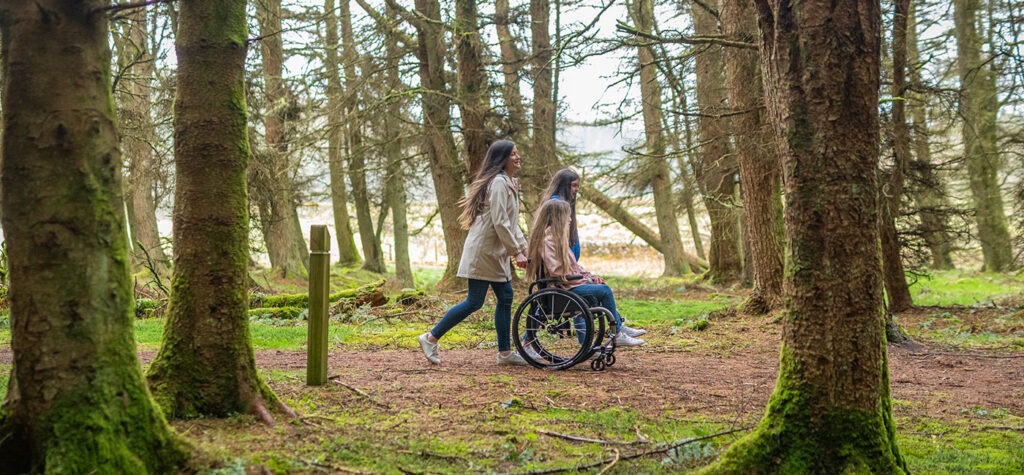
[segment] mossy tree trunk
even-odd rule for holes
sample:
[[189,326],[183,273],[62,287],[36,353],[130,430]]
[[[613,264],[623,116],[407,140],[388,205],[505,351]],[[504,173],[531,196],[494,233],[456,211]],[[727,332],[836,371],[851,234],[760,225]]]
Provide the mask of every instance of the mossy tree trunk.
[[961,85],[959,114],[964,120],[962,131],[964,153],[978,234],[983,253],[985,271],[996,272],[1008,270],[1013,263],[1012,246],[1000,186],[1001,155],[997,138],[997,116],[999,108],[995,75],[990,58],[982,58],[982,35],[978,26],[978,16],[984,4],[981,0],[955,0],[954,5],[954,21],[957,43],[957,62]]
[[529,0],[530,38],[529,73],[532,79],[532,140],[528,149],[520,151],[524,158],[521,170],[518,175],[522,186],[522,193],[527,199],[527,212],[532,215],[533,200],[538,200],[542,191],[546,189],[550,179],[560,166],[558,157],[555,137],[557,112],[553,95],[553,55],[550,31],[552,9],[550,0]]
[[932,269],[953,269],[952,248],[948,219],[941,211],[949,208],[948,197],[945,184],[932,163],[931,156],[927,100],[921,78],[919,52],[917,44],[915,13],[916,2],[911,2],[908,14],[907,37],[907,60],[909,68],[910,89],[907,95],[907,107],[911,122],[914,156],[908,167],[908,176],[912,176],[916,185],[910,194],[917,205],[922,237],[931,254]]
[[374,226],[367,180],[367,164],[368,148],[364,145],[363,128],[367,121],[366,116],[360,108],[359,97],[364,95],[362,85],[363,81],[358,75],[356,67],[360,60],[352,25],[349,0],[339,0],[339,16],[341,23],[342,59],[344,75],[345,97],[345,127],[346,131],[349,181],[356,210],[357,223],[363,258],[363,269],[371,272],[384,273],[386,269],[381,242],[377,231]]
[[[522,154],[529,156],[526,152],[528,148],[529,126],[526,120],[526,114],[520,89],[520,74],[524,62],[523,54],[517,46],[517,39],[513,35],[509,25],[513,22],[510,13],[509,0],[495,0],[495,17],[494,21],[499,45],[503,82],[501,91],[507,113],[507,123],[505,127],[506,134],[516,143]],[[535,201],[535,198],[524,196],[524,201]]]
[[[709,278],[711,282],[725,284],[738,282],[742,276],[742,260],[740,248],[740,233],[735,209],[736,201],[738,165],[730,145],[730,128],[728,119],[721,116],[728,111],[724,55],[723,47],[716,45],[706,45],[695,58],[696,96],[700,114],[698,118],[699,158],[694,168],[695,174],[708,214],[711,230],[711,237],[708,250]],[[709,9],[718,9],[719,1],[713,0],[707,2],[693,3],[691,7],[695,36],[712,36],[720,34],[715,13]]]
[[[647,156],[640,158],[653,190],[653,197],[664,265],[663,276],[680,276],[691,272],[683,249],[675,207],[675,201],[672,191],[672,184],[666,154],[666,148],[662,117],[661,91],[653,47],[642,39],[638,38],[637,54],[640,71],[641,106],[643,118]],[[655,33],[653,0],[631,0],[628,8],[637,30],[647,33]]]
[[523,188],[522,199],[523,208],[527,215],[532,215],[539,205],[541,190],[531,180],[527,178],[532,172],[530,163],[533,159],[530,140],[530,128],[520,88],[522,70],[526,62],[525,55],[518,47],[518,39],[513,35],[510,25],[515,24],[511,14],[508,0],[496,0],[494,20],[499,46],[503,81],[501,92],[505,108],[505,121],[502,125],[505,135],[516,143],[521,156],[530,157],[523,164],[523,169],[518,173]]
[[[391,210],[393,233],[395,278],[404,288],[414,288],[415,284],[411,263],[409,244],[409,226],[407,212],[406,174],[405,169],[408,165],[404,156],[404,143],[401,125],[407,122],[401,111],[409,105],[404,102],[404,95],[391,98],[387,108],[387,123],[384,127],[387,138],[384,149],[388,165],[388,171],[386,181],[386,206]],[[401,54],[396,35],[384,32],[384,41],[387,59],[385,64],[388,90],[394,92],[401,91],[405,87],[401,81],[400,64]],[[397,13],[390,7],[386,7],[387,18],[394,24],[398,23]]]
[[[911,147],[905,107],[907,52],[906,46],[907,36],[907,13],[910,0],[893,0],[894,9],[892,45],[892,62],[893,70],[891,91],[894,98],[891,113],[892,124],[889,129],[893,152],[893,163],[891,169],[880,174],[883,178],[887,178],[880,188],[879,204],[880,208],[880,239],[883,263],[884,286],[887,295],[889,312],[901,312],[912,307],[913,302],[906,279],[901,253],[902,244],[897,231],[896,220],[900,213],[900,207],[904,194],[904,178],[906,165],[909,161]],[[891,318],[887,318],[887,325],[890,334],[896,335],[901,334],[897,325]]]
[[189,456],[187,446],[175,436],[152,399],[142,377],[133,334],[133,303],[126,234],[118,134],[110,80],[111,55],[108,43],[107,1],[13,0],[0,4],[4,75],[7,80],[3,98],[3,226],[10,268],[10,305],[13,367],[0,421],[0,471],[10,473],[166,473],[182,469]]
[[[753,277],[753,290],[743,309],[755,313],[765,313],[782,306],[783,269],[782,244],[777,231],[781,225],[780,177],[781,173],[777,148],[774,143],[764,106],[764,91],[756,49],[727,48],[725,52],[726,75],[728,80],[730,105],[738,114],[732,117],[735,148],[743,194],[747,238]],[[757,25],[752,1],[725,1],[720,16],[725,36],[730,40],[757,43]]]
[[883,312],[881,267],[878,244],[876,171],[879,149],[878,99],[881,13],[878,0],[755,0],[762,34],[762,61],[769,110],[783,161],[787,242],[784,326],[779,375],[764,417],[753,432],[732,445],[705,473],[905,473],[906,467],[897,446],[891,408]]
[[[690,171],[690,164],[695,163],[695,158],[693,152],[693,129],[689,116],[685,114],[672,114],[673,120],[668,138],[675,153],[677,169],[680,184],[678,200],[685,209],[696,256],[700,259],[707,260],[696,215],[695,196],[698,187]],[[673,92],[672,96],[676,110],[687,111],[686,85],[673,71],[672,67],[665,67],[663,71]],[[683,140],[680,145],[680,136]]]
[[490,107],[487,71],[483,64],[484,49],[481,41],[476,0],[455,0],[455,19],[454,32],[457,61],[457,72],[458,82],[457,95],[462,125],[462,133],[465,150],[466,167],[470,174],[475,174],[484,159],[490,143],[496,138],[494,134],[487,126],[486,120]]
[[918,48],[918,30],[916,26],[915,14],[916,2],[910,2],[910,8],[907,12],[906,43],[906,57],[909,68],[910,89],[907,93],[907,112],[910,117],[911,140],[913,144],[913,158],[908,165],[907,172],[915,185],[910,194],[919,210],[918,214],[921,220],[921,234],[932,257],[932,269],[954,269],[952,254],[952,241],[949,231],[949,219],[942,210],[950,208],[945,184],[932,162],[931,134],[928,128],[928,97],[921,76],[921,55]]
[[325,65],[327,88],[328,163],[335,235],[338,245],[339,262],[342,266],[351,267],[358,265],[362,260],[357,248],[349,214],[346,178],[346,168],[342,153],[342,145],[344,138],[342,86],[340,74],[338,23],[338,14],[335,7],[335,0],[324,0],[325,22],[326,61]]
[[[424,91],[421,95],[426,142],[424,148],[429,161],[444,237],[447,256],[447,264],[439,285],[443,287],[454,284],[458,267],[467,233],[461,226],[458,219],[461,212],[457,203],[462,196],[466,181],[466,170],[459,160],[455,142],[450,129],[450,101],[447,94],[445,65],[446,51],[439,2],[435,0],[415,0],[415,8],[418,15],[412,22],[417,32],[417,55],[421,85]],[[390,5],[399,7],[393,0],[387,0]]]
[[206,415],[221,417],[236,413],[253,413],[270,422],[268,406],[289,412],[257,374],[249,333],[247,283],[249,219],[246,180],[249,145],[247,134],[244,69],[247,44],[245,2],[236,0],[181,0],[177,42],[178,80],[174,114],[176,182],[173,222],[174,242],[174,262],[171,299],[161,347],[147,374],[156,398],[170,416],[179,418]]
[[152,82],[154,74],[154,57],[149,48],[149,38],[146,8],[138,8],[128,12],[126,27],[118,42],[118,65],[127,72],[121,81],[128,82],[116,91],[119,105],[120,127],[127,168],[126,173],[126,203],[131,240],[133,268],[138,269],[151,264],[159,273],[169,269],[169,260],[161,245],[157,222],[156,210],[157,206],[155,185],[158,172],[158,165],[154,150],[156,130],[150,111],[152,104]]
[[260,45],[265,91],[264,116],[264,140],[267,148],[252,155],[254,159],[250,166],[250,186],[252,200],[259,212],[259,223],[270,262],[273,269],[283,277],[304,278],[308,272],[308,252],[297,211],[298,202],[295,181],[296,166],[290,157],[288,143],[289,116],[294,115],[295,106],[282,76],[284,59],[280,0],[265,0],[258,3],[256,11],[261,34]]

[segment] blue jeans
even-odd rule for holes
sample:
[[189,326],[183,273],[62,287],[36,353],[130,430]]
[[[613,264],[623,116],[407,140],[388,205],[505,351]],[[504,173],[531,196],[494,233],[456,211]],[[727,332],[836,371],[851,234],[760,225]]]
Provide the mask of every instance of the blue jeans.
[[596,300],[598,305],[607,309],[611,312],[616,324],[616,333],[620,330],[623,323],[623,319],[619,314],[617,310],[612,289],[606,284],[584,284],[570,289],[576,294],[587,297],[592,297]]
[[439,339],[446,333],[474,312],[483,307],[488,287],[492,288],[497,301],[494,314],[494,319],[499,351],[503,352],[511,350],[510,336],[511,314],[511,308],[513,300],[513,289],[510,282],[494,282],[472,279],[468,279],[468,293],[465,301],[452,307],[431,331],[432,335]]

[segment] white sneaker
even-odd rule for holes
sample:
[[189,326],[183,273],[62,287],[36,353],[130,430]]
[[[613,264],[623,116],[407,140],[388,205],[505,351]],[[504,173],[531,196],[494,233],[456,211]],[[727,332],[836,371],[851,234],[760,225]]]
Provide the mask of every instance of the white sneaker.
[[438,343],[431,343],[427,338],[429,333],[424,333],[417,338],[426,359],[434,364],[440,364],[441,361],[438,355]]
[[515,351],[511,351],[509,354],[504,356],[499,353],[496,360],[498,365],[514,365],[527,366],[530,364],[525,360]]
[[616,347],[629,347],[640,346],[646,344],[644,340],[637,338],[632,337],[624,333],[619,333],[614,340]]
[[539,363],[544,363],[545,358],[540,355],[531,345],[524,345],[524,353],[532,360]]
[[623,324],[619,332],[632,337],[638,337],[647,333],[647,331],[643,329],[637,329],[629,327]]

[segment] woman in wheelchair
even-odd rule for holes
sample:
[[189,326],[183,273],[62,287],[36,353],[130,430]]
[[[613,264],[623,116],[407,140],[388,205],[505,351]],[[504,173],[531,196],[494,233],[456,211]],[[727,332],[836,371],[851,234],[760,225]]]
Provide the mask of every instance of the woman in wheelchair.
[[551,199],[544,202],[537,211],[528,242],[528,260],[526,276],[543,276],[553,280],[556,286],[595,302],[597,307],[610,313],[615,323],[614,346],[627,347],[645,345],[645,340],[630,336],[623,330],[623,320],[617,310],[612,289],[599,277],[591,273],[578,264],[569,246],[569,236],[572,219],[572,208],[569,202],[558,199]]
[[[576,205],[578,192],[581,185],[581,175],[572,168],[564,168],[553,175],[548,186],[541,196],[538,202],[542,203],[550,199],[558,199],[569,202],[571,208],[570,219],[570,229],[567,243],[578,264],[581,256],[581,245],[577,225]],[[641,329],[635,329],[623,324],[620,328],[620,332],[632,337],[639,337],[647,332]],[[598,283],[604,283],[599,277],[594,276]]]

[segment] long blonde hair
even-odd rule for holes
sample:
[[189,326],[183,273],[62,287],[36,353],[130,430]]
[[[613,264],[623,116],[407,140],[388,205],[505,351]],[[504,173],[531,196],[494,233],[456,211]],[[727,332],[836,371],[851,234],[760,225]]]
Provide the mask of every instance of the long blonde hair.
[[459,221],[463,228],[469,229],[475,220],[482,212],[485,206],[488,189],[494,177],[502,172],[515,146],[514,142],[507,140],[498,140],[491,144],[474,180],[470,185],[466,195],[460,199],[458,204],[463,208]]
[[529,261],[526,275],[530,278],[536,278],[543,263],[543,253],[545,235],[550,233],[554,242],[556,257],[560,262],[560,266],[567,274],[571,272],[571,267],[573,259],[568,243],[572,208],[568,202],[557,199],[550,199],[542,203],[535,215],[528,242],[528,257]]

